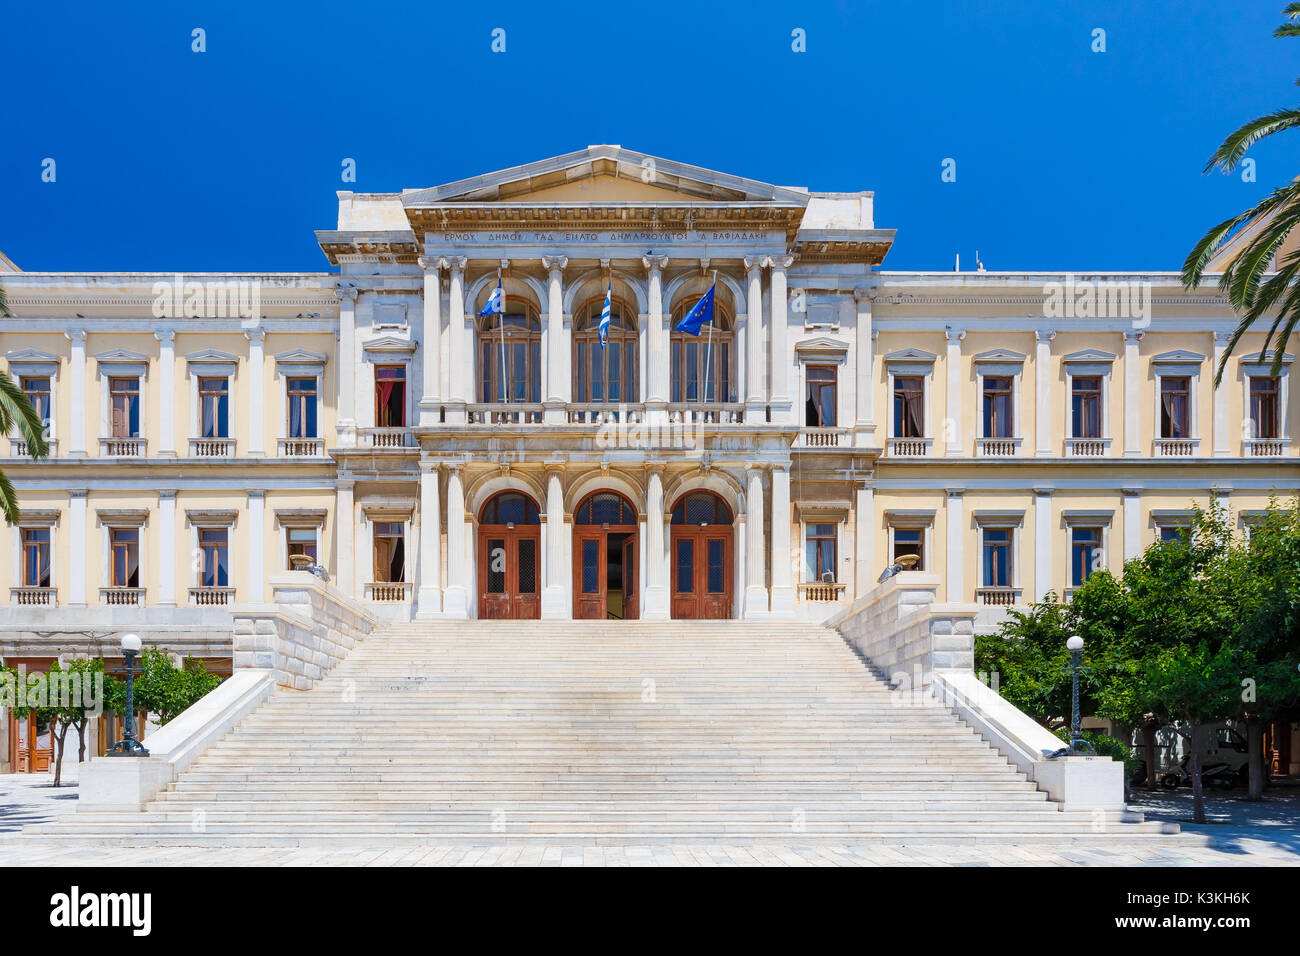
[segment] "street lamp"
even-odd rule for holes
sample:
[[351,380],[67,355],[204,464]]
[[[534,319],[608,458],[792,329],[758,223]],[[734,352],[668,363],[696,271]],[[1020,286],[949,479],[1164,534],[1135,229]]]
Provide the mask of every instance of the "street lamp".
[[1081,668],[1081,656],[1085,641],[1081,637],[1076,635],[1067,639],[1066,646],[1070,654],[1071,661],[1069,666],[1072,673],[1072,708],[1071,739],[1069,749],[1070,756],[1092,752],[1092,746],[1082,738],[1079,698],[1079,672]]
[[121,648],[124,654],[127,682],[125,723],[122,741],[116,742],[108,756],[149,756],[149,751],[140,744],[136,737],[134,721],[134,702],[133,698],[134,660],[141,650],[142,644],[140,637],[135,634],[125,634],[121,639]]

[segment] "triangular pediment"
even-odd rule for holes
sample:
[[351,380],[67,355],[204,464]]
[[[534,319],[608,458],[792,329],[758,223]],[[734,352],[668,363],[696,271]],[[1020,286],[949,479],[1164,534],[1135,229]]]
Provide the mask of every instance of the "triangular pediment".
[[916,348],[910,347],[890,352],[885,355],[885,362],[891,362],[935,363],[937,354]]
[[794,345],[797,351],[832,353],[846,353],[849,347],[849,343],[845,341],[826,336],[820,336],[812,338],[801,340]]
[[204,349],[185,355],[186,361],[192,364],[227,364],[237,362],[237,355],[213,349]]
[[1156,355],[1150,360],[1154,363],[1200,363],[1205,361],[1206,355],[1184,349],[1176,349]]
[[1110,363],[1115,361],[1117,355],[1099,349],[1089,348],[1071,353],[1063,357],[1063,363]]
[[277,364],[301,364],[305,365],[318,364],[324,364],[327,358],[326,354],[309,351],[304,349],[296,349],[276,354],[275,359]]
[[996,362],[1009,363],[1023,363],[1027,358],[1026,354],[1014,350],[1003,348],[997,348],[976,354],[972,360],[977,363]]
[[389,353],[402,352],[414,352],[416,344],[408,339],[392,336],[384,336],[369,340],[363,343],[363,350],[367,352],[385,352]]
[[124,349],[115,349],[94,355],[94,357],[98,363],[139,363],[147,361],[147,356],[141,353]]
[[46,364],[59,362],[59,357],[53,354],[34,349],[28,348],[7,352],[6,357],[9,364],[22,363],[34,364],[39,363]]

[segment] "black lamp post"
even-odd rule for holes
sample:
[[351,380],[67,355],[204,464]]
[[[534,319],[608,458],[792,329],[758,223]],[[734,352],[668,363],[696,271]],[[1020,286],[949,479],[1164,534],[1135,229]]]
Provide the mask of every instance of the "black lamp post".
[[137,634],[124,634],[121,640],[121,647],[124,655],[127,681],[125,723],[122,741],[116,742],[108,756],[149,756],[149,752],[136,738],[134,715],[133,684],[134,674],[134,660],[141,650],[142,642]]
[[1079,699],[1079,672],[1081,668],[1081,656],[1085,641],[1077,635],[1068,638],[1066,645],[1071,657],[1070,669],[1072,673],[1072,707],[1071,738],[1069,750],[1070,755],[1092,753],[1092,746],[1083,739],[1081,732],[1081,721]]

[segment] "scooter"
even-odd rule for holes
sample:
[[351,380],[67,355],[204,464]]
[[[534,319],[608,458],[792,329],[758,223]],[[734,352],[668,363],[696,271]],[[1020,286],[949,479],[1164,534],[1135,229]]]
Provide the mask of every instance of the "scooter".
[[[1203,764],[1201,774],[1203,787],[1212,787],[1220,789],[1229,789],[1239,784],[1242,778],[1239,771],[1226,761],[1211,761]],[[1163,787],[1172,790],[1184,785],[1189,786],[1193,785],[1190,754],[1182,760],[1179,769],[1170,771],[1163,775],[1160,782]]]

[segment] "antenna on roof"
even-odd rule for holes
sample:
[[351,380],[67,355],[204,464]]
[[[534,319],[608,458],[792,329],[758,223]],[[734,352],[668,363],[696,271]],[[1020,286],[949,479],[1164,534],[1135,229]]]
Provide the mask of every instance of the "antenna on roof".
[[979,251],[976,249],[975,254],[977,270],[979,272],[985,272],[986,270],[984,265],[979,256]]
[[956,258],[954,270],[956,272],[960,272],[960,254],[956,252]]

